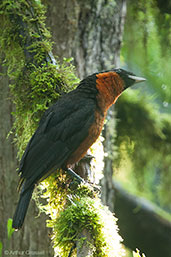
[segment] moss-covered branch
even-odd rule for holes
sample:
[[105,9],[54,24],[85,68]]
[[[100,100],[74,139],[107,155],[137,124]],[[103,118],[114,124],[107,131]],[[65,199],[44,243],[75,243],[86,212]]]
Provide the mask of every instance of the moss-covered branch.
[[[48,205],[42,207],[48,215],[50,215],[51,219],[47,225],[53,228],[53,234],[52,236],[56,252],[62,256],[67,257],[71,249],[75,245],[79,245],[79,249],[85,242],[91,250],[92,256],[115,257],[123,256],[124,252],[120,243],[122,240],[117,231],[116,219],[108,209],[102,205],[98,195],[95,194],[91,187],[87,187],[87,185],[83,185],[77,186],[73,184],[71,186],[67,178],[63,178],[58,174],[50,177],[43,182],[43,188],[46,186],[47,190],[43,197],[47,198],[49,203]],[[86,230],[91,237],[90,241],[84,236],[82,236]]]
[[74,88],[78,80],[73,72],[74,68],[70,63],[69,65],[70,60],[66,60],[61,64],[55,62],[51,54],[52,44],[50,41],[50,35],[45,26],[45,13],[44,6],[38,1],[31,0],[29,1],[22,1],[4,0],[0,6],[1,12],[1,22],[0,35],[1,52],[3,64],[8,67],[8,74],[11,79],[11,86],[10,84],[12,98],[16,106],[16,110],[13,114],[15,118],[14,128],[16,135],[15,139],[18,147],[19,156],[20,158],[30,137],[34,131],[41,116],[43,111],[60,96],[60,92],[66,92]]
[[[18,157],[20,158],[31,136],[35,130],[42,114],[48,107],[48,106],[59,98],[62,92],[67,92],[73,89],[78,81],[74,73],[74,69],[69,60],[65,59],[63,63],[55,62],[51,54],[52,44],[50,40],[50,35],[45,26],[45,11],[40,1],[29,0],[3,0],[0,5],[0,19],[1,23],[0,34],[1,54],[3,64],[7,66],[8,70],[8,74],[11,80],[10,91],[11,89],[11,97],[15,105],[13,133],[15,131],[15,139],[18,149]],[[81,244],[86,241],[93,252],[93,256],[122,256],[123,252],[120,243],[121,239],[117,232],[116,220],[113,216],[101,203],[99,199],[94,193],[92,189],[85,185],[75,186],[73,190],[70,187],[70,179],[62,171],[58,171],[43,182],[41,187],[46,190],[45,196],[48,200],[47,206],[43,207],[50,216],[52,220],[48,223],[53,229],[53,240],[55,250],[62,253],[62,256],[67,256],[74,244]],[[92,242],[79,236],[86,230],[92,235]],[[114,233],[110,233],[111,226]]]

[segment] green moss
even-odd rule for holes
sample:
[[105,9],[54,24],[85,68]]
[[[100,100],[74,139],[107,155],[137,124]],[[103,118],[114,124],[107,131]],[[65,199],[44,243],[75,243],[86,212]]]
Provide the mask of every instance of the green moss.
[[[117,233],[118,229],[116,223],[116,219],[106,206],[104,207],[98,197],[90,186],[80,185],[71,189],[66,177],[65,178],[58,172],[46,179],[43,183],[43,189],[46,185],[47,190],[45,193],[44,197],[48,199],[48,204],[43,207],[50,216],[51,220],[47,222],[49,226],[53,228],[53,232],[52,237],[55,251],[62,256],[67,256],[75,243],[80,244],[87,243],[93,252],[93,256],[104,257],[116,257],[123,256],[123,251],[120,243],[122,239]],[[88,240],[80,235],[85,231],[91,235],[91,240]],[[75,256],[74,251],[72,256]]]
[[[75,68],[69,63],[64,60],[63,64],[59,64],[56,66],[50,63],[51,64],[44,63],[40,66],[30,65],[29,70],[19,76],[19,80],[15,83],[10,86],[13,100],[16,106],[16,111],[12,114],[15,116],[15,120],[13,128],[16,134],[16,140],[19,151],[19,156],[21,156],[26,145],[28,140],[35,130],[42,114],[47,108],[59,98],[62,92],[66,92],[74,88],[79,81],[76,77],[73,72]],[[67,82],[70,81],[70,84]]]
[[22,1],[4,0],[0,6],[1,12],[1,24],[0,33],[1,55],[3,58],[3,64],[7,66],[8,68],[7,72],[12,82],[10,86],[13,103],[14,102],[17,109],[13,113],[15,120],[13,127],[13,131],[15,131],[15,141],[17,145],[19,158],[21,157],[24,150],[29,139],[33,133],[43,112],[47,109],[50,104],[57,100],[60,96],[61,92],[67,92],[73,89],[78,81],[79,81],[74,74],[74,68],[71,64],[71,59],[65,59],[61,65],[59,62],[53,64],[49,54],[52,48],[52,44],[50,41],[50,34],[45,26],[45,13],[44,6],[38,1]]

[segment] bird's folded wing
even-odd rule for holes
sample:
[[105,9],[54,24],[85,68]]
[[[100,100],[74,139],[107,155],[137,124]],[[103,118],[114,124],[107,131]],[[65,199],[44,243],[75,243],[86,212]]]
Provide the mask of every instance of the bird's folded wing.
[[19,170],[22,179],[26,180],[29,186],[37,182],[49,172],[54,167],[59,168],[78,147],[85,138],[87,137],[89,129],[94,120],[95,103],[91,98],[88,102],[87,99],[74,99],[71,97],[66,97],[60,101],[60,100],[47,111],[40,122],[39,126],[37,130],[31,139],[22,158]]

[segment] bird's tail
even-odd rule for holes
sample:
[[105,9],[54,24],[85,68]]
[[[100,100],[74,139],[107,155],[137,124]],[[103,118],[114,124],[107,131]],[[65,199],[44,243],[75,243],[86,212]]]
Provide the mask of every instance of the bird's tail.
[[[17,230],[21,228],[23,224],[26,214],[29,204],[34,188],[34,186],[32,186],[32,187],[26,190],[27,191],[21,190],[20,197],[15,213],[13,218],[13,222],[12,227]],[[23,184],[23,188],[24,190],[24,186]]]

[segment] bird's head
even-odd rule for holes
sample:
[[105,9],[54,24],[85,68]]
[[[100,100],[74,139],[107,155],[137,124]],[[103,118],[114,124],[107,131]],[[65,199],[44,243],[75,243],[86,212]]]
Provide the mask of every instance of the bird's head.
[[114,69],[97,73],[95,73],[82,80],[77,88],[79,90],[80,90],[85,93],[90,95],[97,94],[98,101],[101,101],[101,107],[102,105],[104,110],[108,109],[111,105],[115,103],[117,99],[124,90],[136,83],[142,82],[146,80],[146,79],[139,77],[132,73],[120,68],[116,69]]
[[138,77],[132,73],[120,68],[119,69],[115,69],[99,73],[96,74],[96,87],[98,90],[98,99],[100,99],[101,103],[103,102],[104,109],[108,109],[111,105],[115,103],[117,99],[124,90],[129,87],[136,83],[145,81],[146,79],[139,77]]
[[131,72],[125,71],[127,70],[122,69],[118,68],[120,69],[114,69],[113,71],[117,73],[123,81],[123,83],[124,89],[125,89],[135,84],[136,83],[143,82],[147,79],[140,77],[137,76]]

